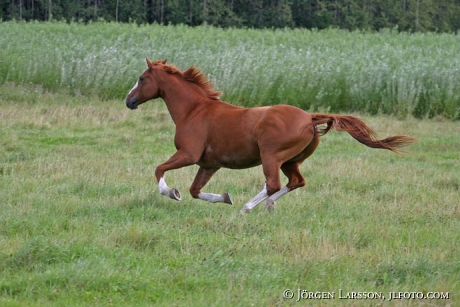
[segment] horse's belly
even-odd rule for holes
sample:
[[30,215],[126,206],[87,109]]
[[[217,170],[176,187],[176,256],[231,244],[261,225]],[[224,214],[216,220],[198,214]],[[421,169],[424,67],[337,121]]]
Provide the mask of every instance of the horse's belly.
[[261,164],[261,162],[260,158],[254,158],[250,159],[248,158],[244,159],[240,157],[222,156],[219,162],[220,162],[221,167],[223,167],[233,169],[243,169],[253,167]]
[[199,165],[205,167],[221,167],[233,169],[241,169],[253,167],[261,164],[260,156],[257,148],[246,148],[238,150],[221,150],[215,149],[211,146],[207,146],[198,164]]

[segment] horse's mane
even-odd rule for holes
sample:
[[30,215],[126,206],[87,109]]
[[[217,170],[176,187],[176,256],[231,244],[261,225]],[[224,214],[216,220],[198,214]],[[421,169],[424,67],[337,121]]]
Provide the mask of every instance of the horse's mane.
[[214,83],[207,78],[204,73],[203,73],[197,68],[193,66],[182,72],[176,67],[170,64],[166,64],[162,61],[156,61],[152,63],[155,65],[161,65],[165,71],[172,74],[176,74],[180,76],[185,80],[189,82],[193,83],[197,85],[204,90],[208,98],[215,100],[218,100],[220,95],[223,94],[219,91],[214,91]]

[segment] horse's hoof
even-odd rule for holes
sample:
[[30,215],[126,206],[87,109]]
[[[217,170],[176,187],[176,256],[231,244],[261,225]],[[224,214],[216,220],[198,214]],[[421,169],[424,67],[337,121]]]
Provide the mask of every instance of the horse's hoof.
[[252,211],[243,207],[240,211],[239,210],[240,215],[244,215],[251,212]]
[[179,191],[177,189],[173,188],[172,188],[169,193],[169,197],[172,199],[179,201],[181,200],[181,195]]
[[223,202],[228,204],[233,205],[233,202],[229,194],[227,193],[223,193],[222,195],[223,199]]
[[273,200],[269,198],[270,199],[267,199],[265,207],[267,211],[273,211],[275,207],[276,202]]

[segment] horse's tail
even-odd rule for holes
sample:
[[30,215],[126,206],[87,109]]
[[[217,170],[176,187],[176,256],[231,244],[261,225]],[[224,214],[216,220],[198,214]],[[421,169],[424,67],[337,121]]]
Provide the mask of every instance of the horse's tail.
[[387,149],[397,153],[400,152],[398,148],[406,146],[417,140],[411,137],[398,135],[389,137],[381,140],[378,140],[375,132],[362,121],[355,117],[330,114],[312,114],[313,125],[317,126],[323,124],[327,125],[325,128],[319,129],[320,135],[325,135],[332,127],[339,131],[346,131],[355,139],[359,142],[369,147]]

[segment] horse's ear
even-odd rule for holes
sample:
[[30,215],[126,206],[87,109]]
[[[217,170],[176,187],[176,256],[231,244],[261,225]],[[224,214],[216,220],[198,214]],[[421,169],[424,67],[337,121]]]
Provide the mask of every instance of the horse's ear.
[[149,57],[146,57],[146,61],[149,68],[152,68],[153,67],[153,63],[147,58]]
[[166,64],[167,60],[166,58],[165,60],[161,61],[162,64]]

